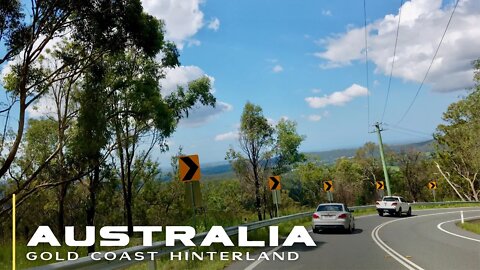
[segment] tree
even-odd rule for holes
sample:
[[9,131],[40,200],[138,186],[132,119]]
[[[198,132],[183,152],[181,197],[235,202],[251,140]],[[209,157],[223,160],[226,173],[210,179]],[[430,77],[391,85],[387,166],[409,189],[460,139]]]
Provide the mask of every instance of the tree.
[[476,70],[474,78],[476,85],[470,94],[457,102],[451,104],[443,115],[444,124],[440,124],[434,137],[438,145],[436,151],[436,167],[445,180],[455,193],[461,200],[478,201],[480,194],[480,140],[478,136],[478,130],[480,130],[480,60],[477,60],[473,63]]
[[[31,7],[27,8],[22,7],[19,1],[5,1],[0,4],[0,15],[3,20],[0,24],[0,41],[5,49],[0,56],[0,65],[8,61],[10,72],[5,79],[4,87],[11,98],[11,102],[0,109],[0,113],[18,112],[18,124],[13,138],[13,142],[8,149],[1,149],[7,153],[0,167],[0,177],[5,176],[14,161],[23,138],[26,119],[26,110],[45,94],[53,83],[71,76],[72,69],[82,73],[105,55],[121,51],[132,44],[136,44],[149,55],[155,54],[152,44],[157,44],[163,41],[163,36],[159,35],[160,24],[154,17],[144,13],[139,0],[118,1],[78,0],[59,1],[55,0],[30,1]],[[53,43],[57,43],[63,39],[67,40],[77,49],[62,51],[60,65],[52,66],[46,66],[44,62],[45,54],[50,50]],[[52,155],[26,181],[0,199],[0,204],[4,204],[9,201],[13,193],[18,193],[25,189],[55,156],[61,148],[56,148]],[[164,44],[170,49],[165,58],[169,58],[176,51],[170,42]],[[5,128],[10,125],[7,118],[4,124]]]
[[[275,128],[270,125],[266,117],[264,117],[262,108],[247,101],[242,112],[239,134],[239,143],[241,152],[237,152],[232,147],[227,153],[226,159],[230,160],[235,171],[247,184],[252,185],[255,197],[255,206],[259,220],[264,219],[266,208],[268,204],[266,179],[269,171],[276,170],[276,172],[286,171],[289,165],[290,165],[304,157],[298,153],[298,148],[301,142],[305,138],[296,133],[296,123],[286,120],[281,120]],[[278,163],[274,164],[276,160]]]
[[398,164],[403,179],[404,185],[409,197],[414,201],[418,201],[425,200],[424,192],[426,184],[431,177],[430,175],[431,171],[431,161],[426,154],[414,149],[406,149],[408,150],[403,150],[398,154],[396,156],[396,160]]
[[[112,96],[105,102],[111,106],[111,116],[109,120],[111,124],[117,147],[116,151],[119,163],[119,170],[123,193],[125,214],[129,234],[133,235],[133,218],[132,211],[134,200],[134,191],[133,186],[139,171],[156,145],[161,153],[168,148],[166,140],[175,130],[180,119],[188,116],[188,112],[197,102],[203,105],[214,106],[216,98],[211,94],[210,82],[208,78],[204,77],[189,83],[187,89],[180,87],[174,94],[164,97],[160,93],[159,79],[163,77],[162,69],[174,67],[179,64],[177,59],[165,59],[161,63],[157,63],[154,58],[149,57],[140,51],[133,49],[124,54],[116,55],[108,61],[109,65],[107,77],[111,78],[110,85]],[[147,149],[143,151],[139,150],[141,144],[148,144]],[[166,56],[169,48],[159,48]],[[140,162],[134,167],[134,160]]]
[[302,142],[305,138],[305,136],[299,135],[296,130],[297,124],[293,121],[288,120],[282,118],[276,126],[276,133],[277,137],[275,142],[276,146],[274,150],[277,158],[273,173],[276,174],[280,174],[288,172],[291,168],[291,165],[296,163],[305,161],[306,159],[305,155],[299,152],[299,147]]

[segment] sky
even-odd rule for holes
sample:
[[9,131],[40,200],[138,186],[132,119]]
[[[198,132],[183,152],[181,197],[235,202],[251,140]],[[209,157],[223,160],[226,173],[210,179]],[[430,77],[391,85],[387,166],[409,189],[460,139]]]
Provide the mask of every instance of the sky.
[[[238,148],[238,129],[243,106],[249,101],[262,107],[264,114],[273,125],[283,117],[298,122],[297,131],[307,137],[299,149],[304,152],[356,147],[377,139],[372,126],[376,122],[384,122],[383,142],[389,144],[424,141],[430,139],[448,105],[469,93],[465,90],[474,86],[472,61],[480,57],[480,0],[460,0],[429,74],[409,113],[399,122],[411,103],[429,66],[452,12],[455,1],[427,0],[398,1],[366,0],[368,55],[368,71],[365,64],[365,35],[363,1],[275,0],[142,0],[145,11],[165,21],[167,39],[175,42],[180,52],[180,67],[166,71],[166,77],[162,82],[162,92],[166,94],[194,79],[207,75],[213,83],[212,91],[218,101],[215,108],[198,106],[190,113],[190,117],[181,121],[177,130],[169,140],[171,152],[153,154],[166,167],[181,145],[185,154],[199,154],[201,164],[222,161],[229,147]],[[30,117],[38,117],[42,112],[29,109]],[[386,99],[391,71],[392,77],[388,103]],[[394,58],[394,48],[399,17],[398,40]],[[46,102],[40,101],[36,108],[47,107]]]

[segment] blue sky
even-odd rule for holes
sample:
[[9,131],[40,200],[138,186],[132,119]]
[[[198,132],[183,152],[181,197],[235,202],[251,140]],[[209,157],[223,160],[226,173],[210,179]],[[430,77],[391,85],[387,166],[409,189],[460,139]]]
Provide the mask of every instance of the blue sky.
[[[175,42],[180,50],[182,67],[166,72],[167,78],[162,81],[163,93],[167,94],[188,81],[206,75],[212,79],[217,105],[215,109],[199,107],[191,112],[189,119],[182,120],[175,134],[169,139],[171,152],[154,154],[164,168],[169,165],[172,156],[182,144],[185,154],[199,154],[202,163],[222,161],[228,148],[239,146],[235,137],[244,104],[249,101],[262,106],[265,116],[273,122],[285,117],[298,123],[298,132],[307,136],[301,147],[301,151],[314,151],[361,146],[368,141],[376,141],[376,135],[370,133],[373,123],[381,120],[385,102],[401,1],[366,0],[369,62],[369,90],[366,83],[364,56],[364,28],[363,1],[273,0],[142,0],[144,7],[147,12],[165,21],[167,38]],[[473,0],[460,1],[442,45],[424,86],[410,112],[401,123],[397,123],[412,100],[426,71],[453,9],[453,0],[413,0],[404,2],[401,8],[399,36],[389,100],[384,120],[387,130],[383,134],[385,143],[398,143],[422,141],[430,138],[448,105],[467,93],[464,89],[473,86],[471,61],[480,57],[480,2]],[[36,111],[29,109],[30,117],[39,117],[48,106],[48,100],[39,100]],[[367,92],[370,100],[370,121],[368,124]]]
[[[376,141],[376,135],[367,132],[373,129],[367,125],[367,96],[361,91],[342,104],[331,93],[344,91],[355,84],[366,89],[365,64],[363,58],[364,28],[363,1],[221,1],[207,0],[198,4],[198,12],[203,14],[203,25],[195,33],[177,42],[181,48],[181,61],[183,66],[196,66],[214,79],[215,96],[220,101],[232,106],[212,112],[214,116],[200,125],[181,124],[172,140],[172,150],[182,144],[185,153],[198,153],[204,163],[222,160],[229,146],[238,146],[234,136],[245,101],[250,101],[261,106],[266,117],[276,121],[283,117],[296,121],[299,133],[306,135],[301,151],[311,151],[360,146],[368,141]],[[462,89],[472,85],[470,62],[480,56],[478,47],[457,36],[467,29],[474,31],[468,23],[462,22],[462,18],[476,17],[479,11],[478,5],[469,0],[460,3],[438,56],[426,85],[422,89],[412,109],[403,121],[396,127],[391,127],[398,122],[412,100],[426,71],[452,10],[452,1],[428,1],[407,1],[403,6],[397,50],[398,66],[394,66],[394,75],[384,121],[389,125],[383,135],[385,143],[400,143],[426,140],[440,122],[442,114],[450,104],[466,93]],[[371,58],[369,63],[370,123],[381,120],[387,89],[394,44],[400,1],[377,1],[367,0],[367,19]],[[455,55],[460,67],[456,70],[440,67],[448,62],[449,49],[463,50],[472,52]],[[446,86],[438,80],[452,73],[467,73],[453,80],[459,81]],[[171,153],[165,153],[160,158],[164,165]],[[318,97],[316,105],[306,101],[310,97]],[[159,16],[151,6],[145,1],[146,8]],[[414,40],[423,30],[426,36]],[[213,27],[210,22],[216,22],[218,27]],[[341,101],[345,96],[338,95]]]

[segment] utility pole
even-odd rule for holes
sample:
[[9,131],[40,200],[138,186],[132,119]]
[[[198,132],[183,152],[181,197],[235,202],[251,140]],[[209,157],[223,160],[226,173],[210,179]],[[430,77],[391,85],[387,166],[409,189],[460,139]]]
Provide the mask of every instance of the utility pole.
[[390,196],[391,196],[391,191],[390,186],[389,177],[385,160],[384,155],[383,143],[382,140],[381,131],[383,131],[384,130],[380,128],[380,124],[378,121],[374,126],[375,126],[377,135],[378,135],[380,152],[381,159],[384,173],[386,187],[387,189],[387,195]]

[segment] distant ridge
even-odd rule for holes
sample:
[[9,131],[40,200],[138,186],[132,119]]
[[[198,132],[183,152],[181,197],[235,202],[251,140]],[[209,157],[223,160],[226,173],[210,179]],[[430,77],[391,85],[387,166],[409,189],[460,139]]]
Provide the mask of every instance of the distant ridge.
[[[330,164],[334,163],[338,159],[344,157],[350,158],[354,157],[356,152],[360,147],[352,148],[330,150],[324,151],[307,152],[303,153],[306,154],[308,159],[320,159],[323,163]],[[220,161],[222,162],[207,163],[202,166],[202,174],[205,178],[205,180],[210,180],[227,179],[233,177],[233,172],[230,164],[226,161]],[[433,146],[434,140],[430,140],[426,141],[404,144],[396,144],[388,145],[388,148],[396,152],[400,152],[407,149],[416,149],[417,151],[424,152],[428,153],[434,150]]]

